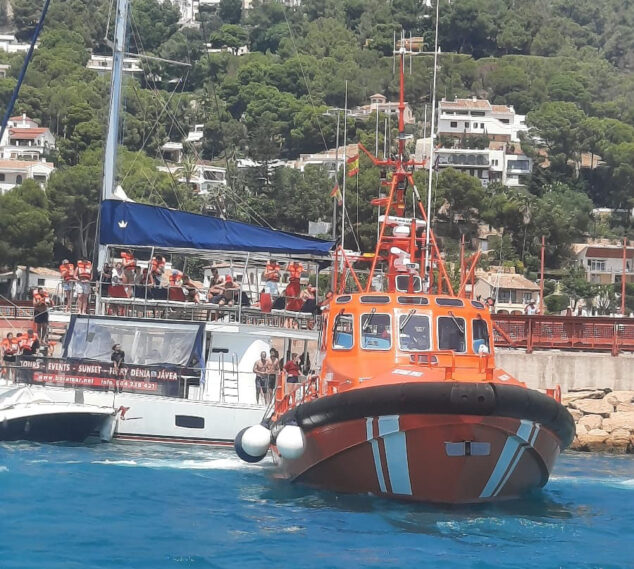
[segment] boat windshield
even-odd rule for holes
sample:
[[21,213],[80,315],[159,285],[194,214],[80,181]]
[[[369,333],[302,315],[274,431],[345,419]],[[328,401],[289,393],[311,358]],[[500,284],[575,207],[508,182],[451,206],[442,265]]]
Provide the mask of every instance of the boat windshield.
[[409,314],[402,314],[399,318],[399,349],[406,351],[424,351],[430,349],[430,321],[429,317],[425,315]]
[[172,322],[165,324],[158,322],[141,322],[132,320],[93,317],[76,319],[69,329],[70,338],[67,343],[65,356],[71,358],[88,359],[110,363],[113,344],[119,344],[125,355],[125,362],[130,364],[147,365],[164,364],[191,367],[201,367],[202,339],[201,325],[197,323],[182,323]]
[[391,318],[390,314],[378,313],[373,312],[362,315],[361,320],[362,337],[361,342],[361,348],[369,350],[389,350],[392,344],[391,323]]
[[333,341],[332,348],[338,350],[347,350],[352,348],[354,339],[353,332],[354,321],[352,315],[340,313],[336,318],[333,327]]
[[489,342],[489,334],[487,322],[481,318],[473,319],[472,325],[473,331],[473,351],[476,353],[489,353],[490,349]]
[[449,316],[442,316],[438,318],[438,348],[441,350],[450,350],[462,353],[466,351],[465,332],[465,319],[451,315]]

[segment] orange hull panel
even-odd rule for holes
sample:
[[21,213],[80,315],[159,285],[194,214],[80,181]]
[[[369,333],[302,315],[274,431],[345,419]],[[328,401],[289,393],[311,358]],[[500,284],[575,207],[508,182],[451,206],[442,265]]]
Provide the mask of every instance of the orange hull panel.
[[368,493],[397,499],[444,503],[472,503],[515,498],[545,484],[560,450],[558,438],[537,423],[512,418],[459,415],[390,415],[332,424],[314,429],[306,433],[306,450],[298,460],[284,460],[274,449],[274,457],[284,478],[316,487],[345,493]]

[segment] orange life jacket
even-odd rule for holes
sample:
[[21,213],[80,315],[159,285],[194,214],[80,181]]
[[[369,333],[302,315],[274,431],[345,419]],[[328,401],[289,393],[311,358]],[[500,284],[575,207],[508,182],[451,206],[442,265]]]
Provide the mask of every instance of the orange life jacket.
[[83,261],[81,260],[77,262],[77,266],[78,276],[80,280],[85,281],[90,281],[92,273],[92,263],[89,261]]
[[33,345],[38,338],[37,334],[32,335],[34,336],[29,337],[28,335],[24,336],[21,337],[20,347],[24,350],[25,349],[31,350],[33,346]]
[[272,263],[267,263],[264,276],[265,280],[272,281],[276,282],[279,281],[279,275],[280,265],[276,263],[270,264]]
[[15,355],[17,351],[17,346],[14,342],[14,339],[4,338],[0,345],[5,355]]
[[300,279],[302,271],[303,271],[303,267],[301,264],[297,263],[293,263],[288,266],[289,277],[291,279]]
[[181,279],[182,275],[183,274],[179,271],[174,271],[170,274],[169,281],[170,285],[175,286],[177,285],[177,282]]
[[74,276],[75,268],[72,263],[67,263],[59,266],[60,273],[64,281],[74,280]]
[[33,294],[33,304],[36,305],[45,304],[49,300],[49,296],[48,292],[44,291],[41,295],[39,292],[35,291]]
[[151,262],[151,272],[154,274],[159,274],[161,271],[161,269],[164,269],[166,264],[165,259],[164,259],[160,261],[155,257],[154,257]]
[[136,267],[136,258],[135,260],[133,253],[123,252],[122,251],[121,256],[123,263],[123,268],[126,269],[132,269]]

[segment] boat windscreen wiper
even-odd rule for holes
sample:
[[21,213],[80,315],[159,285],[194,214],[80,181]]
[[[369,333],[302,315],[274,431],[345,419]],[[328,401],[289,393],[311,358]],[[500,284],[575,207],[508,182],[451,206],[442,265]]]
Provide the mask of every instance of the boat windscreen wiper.
[[376,313],[376,309],[374,306],[367,318],[366,322],[364,324],[362,331],[364,333],[368,330],[374,315]]
[[399,332],[403,332],[403,331],[409,322],[416,311],[416,309],[411,309],[408,313],[404,320],[399,329]]
[[448,313],[454,323],[462,336],[464,336],[465,335],[465,331],[463,327],[462,327],[452,311],[449,311]]

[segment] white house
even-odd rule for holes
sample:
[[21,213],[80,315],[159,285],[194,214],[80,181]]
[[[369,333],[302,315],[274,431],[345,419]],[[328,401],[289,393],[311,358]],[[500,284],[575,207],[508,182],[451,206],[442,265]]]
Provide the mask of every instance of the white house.
[[0,159],[0,196],[16,186],[21,184],[25,179],[33,179],[41,184],[45,184],[55,168],[54,164],[44,161],[27,161]]
[[55,148],[55,138],[48,128],[43,128],[39,127],[38,123],[24,114],[21,116],[11,117],[8,122],[6,130],[0,143],[1,151],[0,156],[5,159],[9,159],[27,161],[40,161],[50,150]]
[[41,267],[29,267],[28,274],[25,266],[19,265],[16,270],[0,274],[0,294],[13,300],[18,299],[30,299],[30,292],[37,287],[43,287],[49,294],[51,298],[55,295],[62,296],[59,288],[61,276],[58,270]]
[[[363,120],[368,119],[373,112],[378,112],[393,116],[397,120],[399,102],[391,102],[383,95],[378,93],[371,96],[369,104],[357,107],[351,110],[350,114],[355,117]],[[415,124],[415,117],[409,104],[405,101],[404,116],[404,124]]]
[[[189,179],[189,184],[196,193],[204,195],[220,187],[224,187],[227,185],[226,172],[226,168],[216,166],[210,162],[201,160],[195,164],[192,174]],[[177,177],[178,181],[183,183],[187,183],[183,164],[165,164],[167,165],[158,167],[158,170],[169,173]]]
[[452,101],[447,101],[443,98],[438,105],[438,135],[453,137],[457,139],[464,137],[485,136],[492,140],[500,142],[519,142],[519,133],[528,131],[525,121],[525,116],[517,114],[512,106],[502,105],[493,105],[487,100],[478,99],[474,97],[470,99],[456,99]]
[[[9,53],[26,53],[30,48],[30,43],[22,43],[17,41],[16,37],[12,34],[0,34],[0,50]],[[36,42],[35,48],[36,50],[39,44]]]
[[[598,242],[594,243],[573,244],[573,250],[579,263],[585,269],[587,281],[596,284],[613,284],[621,282],[623,271],[623,246],[611,243]],[[627,283],[634,283],[634,247],[626,247],[626,260],[625,275]]]
[[[86,66],[88,68],[100,74],[110,73],[112,70],[112,56],[102,55],[96,55],[92,54]],[[138,74],[144,72],[140,64],[140,58],[134,57],[124,57],[123,62],[123,73]]]
[[476,281],[474,287],[474,296],[482,300],[489,298],[495,299],[495,313],[523,313],[527,304],[532,301],[537,303],[539,296],[539,286],[522,275],[516,274],[513,267],[492,267],[487,271],[477,270],[476,275]]

